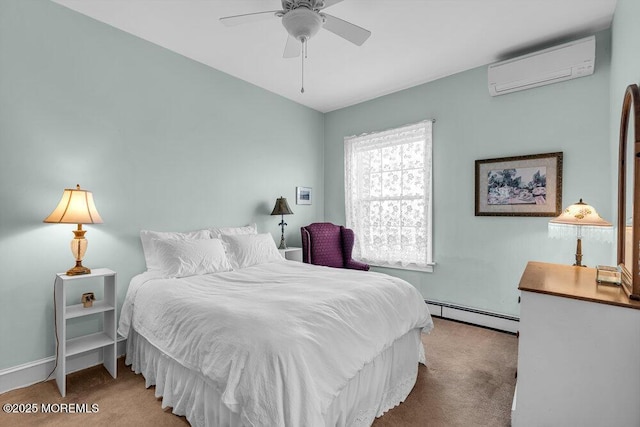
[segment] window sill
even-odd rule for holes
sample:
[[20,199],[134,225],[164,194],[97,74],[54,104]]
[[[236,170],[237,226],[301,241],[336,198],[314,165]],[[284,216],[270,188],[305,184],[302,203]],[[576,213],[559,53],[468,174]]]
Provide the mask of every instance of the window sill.
[[369,265],[375,267],[379,268],[383,268],[414,271],[429,273],[433,273],[434,269],[435,263],[428,264],[426,267],[408,266],[391,265],[383,264],[377,264],[368,262]]

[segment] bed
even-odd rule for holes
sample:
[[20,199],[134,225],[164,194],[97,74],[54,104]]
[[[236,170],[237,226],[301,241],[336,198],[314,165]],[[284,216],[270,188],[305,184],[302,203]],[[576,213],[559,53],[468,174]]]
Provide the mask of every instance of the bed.
[[[118,332],[127,338],[126,364],[145,377],[147,387],[155,385],[157,398],[162,396],[162,406],[170,408],[196,426],[369,426],[375,418],[404,401],[416,382],[418,363],[426,363],[420,332],[429,332],[433,324],[424,300],[414,287],[402,280],[383,274],[310,265],[282,259],[270,234],[223,235],[216,229],[200,235],[177,239],[160,237],[143,240],[148,271],[132,278],[122,310]],[[146,256],[154,251],[155,261]]]

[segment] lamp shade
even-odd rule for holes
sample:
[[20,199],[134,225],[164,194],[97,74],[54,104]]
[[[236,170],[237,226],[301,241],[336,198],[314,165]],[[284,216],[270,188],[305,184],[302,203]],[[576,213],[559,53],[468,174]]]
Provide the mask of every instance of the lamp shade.
[[104,223],[97,210],[94,202],[92,192],[80,189],[78,184],[76,189],[65,189],[58,205],[53,211],[43,222],[48,223],[88,224]]
[[595,209],[591,206],[585,203],[581,199],[578,203],[571,205],[564,210],[561,215],[549,221],[552,223],[593,226],[612,226],[612,224],[602,219]]
[[588,238],[597,240],[612,241],[612,224],[600,217],[595,208],[585,203],[580,198],[580,201],[565,208],[561,215],[549,221],[548,231],[551,238],[576,238],[576,227],[579,227],[578,234],[578,238]]
[[286,198],[282,197],[276,199],[275,205],[271,213],[271,215],[286,215],[293,214],[289,206]]

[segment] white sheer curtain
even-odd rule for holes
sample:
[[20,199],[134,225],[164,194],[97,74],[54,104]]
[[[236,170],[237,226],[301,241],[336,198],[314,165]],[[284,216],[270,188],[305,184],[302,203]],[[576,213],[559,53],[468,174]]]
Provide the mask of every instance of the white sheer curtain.
[[345,138],[345,191],[346,225],[354,230],[356,237],[354,258],[376,265],[405,268],[429,269],[433,263],[432,256],[432,227],[431,223],[432,197],[432,121],[428,120],[390,130]]

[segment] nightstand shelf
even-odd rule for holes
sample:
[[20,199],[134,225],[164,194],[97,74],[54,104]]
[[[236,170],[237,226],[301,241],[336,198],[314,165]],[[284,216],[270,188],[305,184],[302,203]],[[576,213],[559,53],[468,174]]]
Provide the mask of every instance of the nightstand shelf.
[[104,332],[100,332],[72,339],[67,340],[66,345],[66,351],[65,353],[67,357],[82,353],[88,351],[104,347],[113,344],[114,339]]
[[[117,316],[116,299],[116,273],[109,269],[108,268],[93,269],[91,274],[69,276],[63,273],[57,273],[54,288],[55,295],[57,346],[57,365],[55,377],[61,395],[65,398],[66,390],[67,358],[91,351],[100,350],[102,354],[103,365],[115,379],[117,375],[117,344],[116,321]],[[84,279],[102,279],[103,293],[103,299],[94,302],[91,307],[85,307],[81,304],[66,305],[67,293],[71,292],[80,298],[81,291],[73,291],[73,285]],[[102,331],[85,335],[70,339],[67,338],[67,319],[77,319],[92,315],[102,315]]]
[[92,307],[84,308],[83,304],[71,305],[66,307],[66,319],[69,319],[103,312],[115,309],[113,306],[103,301],[95,301]]

